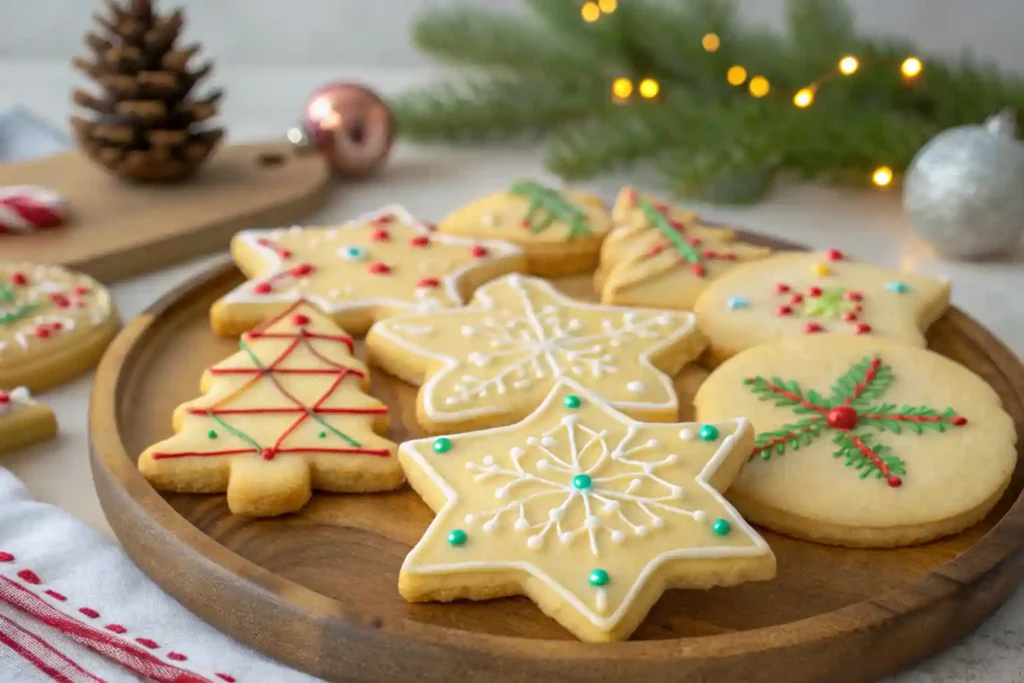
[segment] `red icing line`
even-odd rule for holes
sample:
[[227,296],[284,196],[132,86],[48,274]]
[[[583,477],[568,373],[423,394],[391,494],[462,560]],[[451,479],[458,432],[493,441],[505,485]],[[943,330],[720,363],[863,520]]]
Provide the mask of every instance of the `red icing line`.
[[[333,369],[292,368],[283,368],[272,371],[276,374],[321,374],[332,375],[336,374],[337,370]],[[218,375],[244,374],[261,375],[263,371],[257,368],[210,368],[211,374]],[[361,376],[364,374],[360,371],[352,370],[351,373]]]
[[279,258],[284,259],[290,258],[293,255],[291,251],[278,245],[267,238],[257,238],[257,245],[270,249],[276,253]]
[[848,405],[861,396],[871,382],[876,376],[881,365],[881,359],[875,356],[871,361],[868,368],[865,372],[863,380],[857,383],[850,397],[844,401]]
[[862,413],[858,417],[869,419],[877,419],[881,418],[899,421],[920,422],[948,422],[957,426],[961,426],[967,423],[967,419],[957,416],[949,418],[941,416],[900,415],[890,414]]
[[41,584],[41,580],[37,574],[27,568],[18,572],[17,576],[27,583],[35,585]]
[[827,411],[823,408],[819,407],[789,391],[778,386],[769,381],[765,380],[765,386],[772,392],[798,403],[804,407],[812,410],[824,416]]
[[[249,414],[282,414],[307,413],[301,406],[296,408],[269,408],[225,409],[190,408],[186,411],[190,414],[207,415],[211,414],[218,415]],[[387,414],[387,407],[380,408],[324,408],[314,411],[317,415],[328,414]]]
[[[861,453],[873,462],[882,475],[889,478],[890,472],[888,467],[883,460],[878,457],[855,433],[847,432],[848,436]],[[890,486],[899,486],[903,481],[896,477],[899,482],[894,484],[892,481],[889,481]]]
[[45,594],[59,601],[64,602],[68,599],[63,595],[55,591],[51,590],[45,590]]

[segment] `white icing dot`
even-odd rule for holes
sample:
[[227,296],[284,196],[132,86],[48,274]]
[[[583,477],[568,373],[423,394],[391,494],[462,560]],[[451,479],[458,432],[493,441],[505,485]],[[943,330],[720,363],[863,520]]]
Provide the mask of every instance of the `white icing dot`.
[[550,520],[556,522],[561,521],[564,517],[566,511],[562,508],[554,508],[549,511],[548,515]]
[[476,328],[468,325],[463,325],[461,328],[461,332],[463,337],[470,337],[474,336],[477,332]]
[[487,532],[492,532],[496,529],[497,525],[497,518],[493,518],[485,522],[482,526],[483,530]]
[[473,463],[469,462],[468,461],[465,465],[465,469],[472,471],[475,467]]
[[611,540],[615,543],[622,543],[625,539],[625,535],[622,531],[618,530],[611,530],[610,535]]
[[676,486],[672,486],[669,496],[673,499],[681,499],[683,496],[683,488]]
[[524,531],[528,529],[530,525],[528,521],[525,518],[521,517],[516,520],[514,527],[517,531]]
[[490,357],[483,353],[479,352],[472,352],[468,357],[468,361],[474,365],[481,367],[488,365],[490,361]]
[[473,524],[475,521],[475,515],[471,514],[466,514],[464,518],[465,524],[469,525]]
[[523,456],[525,452],[524,448],[518,447],[511,448],[509,453],[512,458],[516,459]]
[[539,460],[536,465],[536,469],[539,471],[545,471],[549,469],[549,464],[547,460]]
[[570,532],[563,532],[559,535],[559,539],[563,544],[567,544],[571,542],[573,538],[573,534]]
[[641,393],[644,391],[645,387],[644,383],[640,381],[634,380],[627,383],[626,387],[629,392],[634,393]]
[[587,529],[594,530],[600,528],[602,522],[599,516],[594,515],[590,515],[585,518],[584,524]]
[[491,466],[494,465],[495,460],[492,455],[487,455],[482,459],[482,463],[487,466]]
[[705,522],[707,518],[707,514],[701,510],[696,510],[693,515],[694,520],[700,523]]
[[337,289],[330,289],[328,292],[328,296],[332,298],[336,298],[340,297],[341,292]]
[[533,535],[528,538],[527,543],[528,547],[535,549],[540,548],[543,543],[543,538],[539,535]]
[[664,525],[664,519],[660,517],[654,517],[651,521],[652,526],[656,528],[662,528]]
[[654,465],[644,462],[646,463],[641,463],[641,467],[642,471],[645,475],[650,475],[654,470]]
[[604,503],[603,510],[607,513],[613,513],[620,509],[621,506],[619,502],[615,500],[608,500]]
[[658,440],[653,438],[652,438],[647,441],[645,445],[650,448],[655,448],[659,446],[660,444]]
[[495,490],[494,494],[495,498],[499,499],[503,499],[507,498],[509,494],[507,488],[502,487]]
[[634,532],[637,536],[642,537],[646,536],[648,532],[648,528],[644,525],[640,525],[634,529]]
[[574,415],[569,415],[562,417],[560,421],[562,425],[567,426],[571,426],[576,424],[578,420],[578,416]]
[[683,440],[690,440],[694,439],[695,435],[694,431],[688,428],[683,428],[679,433],[679,437]]
[[540,440],[540,444],[546,447],[551,447],[556,445],[556,441],[553,437],[549,436],[545,436]]
[[538,440],[534,437],[530,436],[531,437],[527,437],[526,441],[528,445],[535,446],[538,444]]

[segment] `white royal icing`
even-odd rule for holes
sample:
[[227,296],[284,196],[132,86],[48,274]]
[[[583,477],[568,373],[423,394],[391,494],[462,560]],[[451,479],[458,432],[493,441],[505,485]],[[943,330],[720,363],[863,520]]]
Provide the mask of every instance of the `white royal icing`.
[[12,410],[15,405],[26,405],[33,402],[30,392],[26,387],[21,386],[7,392],[8,401],[0,403],[0,415],[6,414]]

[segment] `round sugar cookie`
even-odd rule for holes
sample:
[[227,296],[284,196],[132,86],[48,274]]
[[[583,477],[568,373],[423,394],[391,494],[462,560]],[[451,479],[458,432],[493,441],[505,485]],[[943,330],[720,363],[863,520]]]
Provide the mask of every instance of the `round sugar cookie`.
[[33,391],[38,392],[62,383],[93,367],[97,363],[119,328],[119,320],[107,290],[90,277],[51,265],[0,262],[0,388],[24,386]]
[[832,333],[848,336],[880,336],[918,347],[925,347],[924,331],[949,307],[950,284],[927,276],[890,270],[852,261],[837,249],[820,252],[796,252],[779,254],[741,265],[724,274],[706,287],[693,308],[702,331],[709,338],[711,362],[718,363],[746,349],[787,338]]
[[1016,430],[994,390],[968,369],[938,354],[874,337],[826,335],[794,339],[748,350],[716,368],[694,398],[698,421],[711,421],[740,414],[750,420],[757,436],[752,458],[728,491],[728,496],[747,519],[795,537],[850,547],[887,547],[917,544],[960,531],[980,520],[994,505],[1008,484],[1016,463]]

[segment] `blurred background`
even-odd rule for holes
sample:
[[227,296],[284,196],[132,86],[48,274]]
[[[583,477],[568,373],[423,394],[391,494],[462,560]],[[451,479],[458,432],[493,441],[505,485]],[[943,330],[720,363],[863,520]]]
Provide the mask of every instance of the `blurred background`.
[[[436,0],[170,0],[157,5],[184,7],[190,20],[189,35],[204,44],[205,52],[222,64],[317,65],[400,67],[422,65],[428,61],[410,42],[410,28],[415,15],[443,2]],[[993,60],[1002,67],[1024,71],[1024,39],[1020,38],[1024,19],[1024,0],[851,0],[858,28],[869,35],[889,34],[908,37],[925,52],[945,56],[958,55],[967,45],[976,56]],[[90,26],[90,15],[101,3],[88,0],[0,0],[0,56],[34,59],[70,58],[80,50],[81,37]],[[781,26],[784,0],[737,0],[744,21],[774,27]],[[481,7],[521,8],[521,0],[476,0]]]

